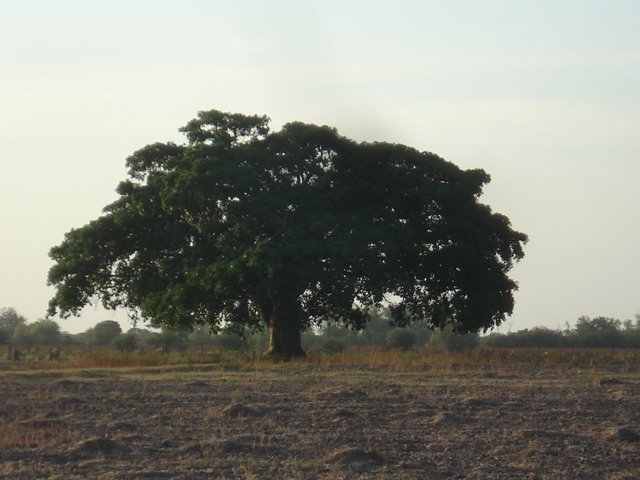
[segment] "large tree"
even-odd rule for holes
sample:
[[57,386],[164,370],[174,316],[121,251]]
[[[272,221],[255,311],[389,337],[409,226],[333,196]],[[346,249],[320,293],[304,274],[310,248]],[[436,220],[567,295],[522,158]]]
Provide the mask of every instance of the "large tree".
[[242,331],[267,328],[270,336],[268,355],[286,357],[303,356],[299,334],[307,327],[330,319],[358,329],[366,326],[371,308],[391,301],[394,321],[400,325],[422,320],[435,329],[448,326],[461,333],[499,325],[513,310],[513,292],[518,285],[506,275],[516,261],[522,258],[526,235],[513,230],[507,217],[495,213],[477,200],[490,177],[482,170],[463,170],[432,153],[387,143],[358,143],[339,135],[335,129],[295,122],[271,133],[267,117],[225,113],[216,110],[201,112],[181,130],[187,137],[186,144],[158,143],[141,148],[126,160],[130,176],[117,187],[120,198],[106,208],[103,216],[66,234],[64,241],[49,252],[55,263],[48,275],[49,284],[57,287],[48,314],[72,315],[96,298],[107,308],[127,307],[155,325],[178,328],[206,325],[215,330]]

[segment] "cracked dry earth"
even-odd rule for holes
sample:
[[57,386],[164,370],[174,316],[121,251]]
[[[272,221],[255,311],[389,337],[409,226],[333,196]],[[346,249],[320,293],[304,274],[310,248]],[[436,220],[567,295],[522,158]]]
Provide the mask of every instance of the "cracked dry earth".
[[15,479],[213,479],[591,479],[628,480],[640,478],[640,377],[612,374],[595,382],[591,377],[569,372],[540,372],[518,375],[475,374],[442,376],[423,372],[400,373],[389,370],[324,369],[311,367],[271,368],[260,371],[218,371],[202,372],[101,370],[31,374],[5,374],[0,377],[0,478]]

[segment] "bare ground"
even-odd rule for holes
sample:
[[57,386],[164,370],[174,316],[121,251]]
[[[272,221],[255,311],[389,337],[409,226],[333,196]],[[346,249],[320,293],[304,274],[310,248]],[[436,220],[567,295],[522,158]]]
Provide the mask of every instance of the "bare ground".
[[572,371],[540,371],[510,375],[477,372],[443,375],[426,372],[395,372],[382,369],[351,369],[284,366],[252,371],[91,370],[83,371],[0,374],[0,478],[16,479],[145,479],[568,479],[628,480],[640,478],[640,375],[613,373],[602,375]]

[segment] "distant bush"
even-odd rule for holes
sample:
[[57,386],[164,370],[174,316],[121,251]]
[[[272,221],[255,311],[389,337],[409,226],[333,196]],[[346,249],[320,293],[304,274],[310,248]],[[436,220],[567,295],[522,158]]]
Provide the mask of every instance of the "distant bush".
[[121,328],[118,322],[112,320],[100,321],[92,328],[86,331],[86,338],[88,342],[94,345],[110,345],[122,332]]
[[0,344],[6,345],[10,343],[15,331],[16,327],[26,324],[26,318],[16,312],[15,308],[2,308],[0,311]]
[[346,347],[345,342],[339,339],[335,338],[327,338],[321,342],[321,348],[324,352],[331,353],[340,353],[344,351]]
[[557,348],[567,346],[567,339],[562,331],[553,330],[543,327],[536,327],[530,330],[526,329],[512,333],[505,334],[494,333],[482,338],[480,343],[484,346],[492,347],[515,348]]
[[112,344],[116,350],[124,352],[130,352],[134,351],[138,348],[139,344],[138,339],[136,335],[131,333],[126,333],[118,335],[113,341]]
[[418,339],[418,335],[413,331],[409,329],[405,328],[395,328],[388,333],[386,339],[388,347],[394,349],[407,350],[413,348],[416,344]]
[[622,338],[623,343],[622,348],[640,348],[640,328],[631,328],[623,331],[623,340]]
[[617,319],[606,317],[597,317],[592,319],[586,316],[582,316],[577,320],[575,330],[571,332],[570,339],[571,346],[592,348],[603,347],[614,347],[623,345],[623,334],[621,330],[621,322]]
[[385,346],[387,341],[387,335],[392,331],[393,327],[390,320],[390,313],[388,309],[373,309],[370,311],[371,317],[369,323],[365,326],[364,330],[358,333],[359,343],[365,345],[374,345]]
[[14,344],[23,346],[42,345],[51,345],[61,343],[62,338],[59,325],[53,320],[44,319],[36,321],[32,324],[20,324],[15,328],[12,339]]
[[228,333],[223,333],[212,337],[212,345],[216,346],[225,350],[235,351],[239,351],[244,349],[247,347],[247,343],[244,339],[237,335]]
[[188,333],[184,332],[168,330],[163,329],[160,333],[149,336],[147,340],[147,344],[152,347],[157,348],[162,351],[162,353],[167,354],[173,351],[185,351],[189,346]]
[[[505,334],[493,333],[482,337],[474,333],[461,335],[453,333],[450,329],[435,332],[429,328],[429,322],[418,322],[402,328],[392,326],[388,309],[383,309],[373,310],[371,320],[362,331],[354,331],[335,323],[321,324],[304,332],[302,337],[303,347],[306,351],[322,351],[330,353],[339,353],[351,347],[363,347],[376,346],[404,350],[424,345],[444,347],[452,351],[468,350],[480,345],[488,347],[507,348],[640,348],[640,314],[633,320],[622,321],[608,317],[580,317],[573,328],[568,327],[563,331],[540,327],[531,328]],[[159,333],[137,328],[128,331],[136,336],[137,348],[151,347],[159,349],[166,353],[171,351],[198,350],[204,351],[216,347],[222,350],[264,352],[268,345],[268,332],[243,332],[246,336],[242,338],[230,333],[211,334],[205,325],[189,333],[165,330]],[[120,326],[114,321],[101,322],[85,332],[73,335],[65,334],[61,336],[56,323],[49,320],[50,335],[38,330],[44,327],[37,322],[30,325],[12,309],[1,309],[0,314],[0,345],[16,341],[20,345],[36,345],[42,343],[96,343],[105,344],[110,337],[113,347],[124,351],[132,341],[121,338]],[[12,335],[8,335],[1,325],[12,326]]]
[[434,333],[429,340],[429,346],[445,347],[448,350],[458,352],[474,348],[480,344],[479,335],[476,333],[471,333],[461,334],[453,332],[450,328],[444,328],[446,329]]
[[562,347],[585,348],[640,348],[640,317],[637,316],[635,322],[629,319],[622,322],[618,319],[607,317],[594,317],[583,316],[578,319],[574,328],[568,328],[564,331],[550,329],[543,327],[537,327],[506,334],[493,333],[481,339],[482,345],[492,347],[521,348],[553,348]]

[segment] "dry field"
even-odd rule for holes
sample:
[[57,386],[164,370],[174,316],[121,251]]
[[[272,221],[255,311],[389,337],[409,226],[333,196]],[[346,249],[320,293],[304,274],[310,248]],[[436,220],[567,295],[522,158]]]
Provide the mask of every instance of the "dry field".
[[0,371],[0,478],[18,479],[360,479],[567,479],[629,480],[640,478],[640,375],[636,365],[590,368],[556,365],[516,366],[512,368],[470,365],[439,368],[418,363],[365,365],[310,361],[295,364],[235,366],[215,365]]

